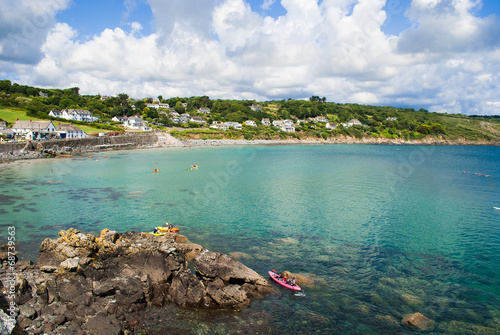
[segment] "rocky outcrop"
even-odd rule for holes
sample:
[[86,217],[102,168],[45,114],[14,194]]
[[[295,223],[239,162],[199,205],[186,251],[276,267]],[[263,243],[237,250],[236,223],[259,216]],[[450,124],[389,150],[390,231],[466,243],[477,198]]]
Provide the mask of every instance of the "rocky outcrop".
[[[239,309],[248,306],[251,298],[261,297],[272,290],[270,284],[261,276],[238,261],[226,255],[203,249],[200,245],[190,243],[185,236],[169,233],[161,237],[146,233],[129,232],[122,234],[106,229],[98,236],[83,233],[75,229],[60,232],[58,239],[46,239],[41,244],[37,264],[18,264],[18,274],[16,278],[16,303],[19,307],[18,316],[18,326],[31,333],[76,333],[82,329],[91,334],[119,334],[131,327],[130,317],[149,306],[163,307],[165,303],[173,303],[184,308],[222,308]],[[189,268],[187,259],[194,259],[194,272]]]

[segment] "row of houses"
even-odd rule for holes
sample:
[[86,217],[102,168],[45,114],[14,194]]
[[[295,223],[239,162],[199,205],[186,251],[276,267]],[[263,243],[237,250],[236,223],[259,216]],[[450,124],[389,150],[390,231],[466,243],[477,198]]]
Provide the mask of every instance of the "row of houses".
[[[285,132],[295,132],[296,129],[293,120],[288,119],[282,120],[275,120],[271,122],[269,118],[263,118],[260,123],[264,126],[273,126],[279,128]],[[237,130],[242,129],[243,124],[244,125],[253,127],[257,127],[257,123],[252,120],[247,120],[242,124],[235,122],[224,122],[214,121],[210,126],[210,128],[221,130],[228,130],[230,127]],[[322,116],[321,117],[311,118],[307,120],[297,120],[297,126],[303,123],[312,122],[316,123],[321,122],[326,123],[325,128],[330,130],[337,129],[338,124],[333,122],[328,122],[328,118]],[[341,123],[344,128],[348,128],[354,126],[366,126],[356,119],[353,119],[346,123]]]
[[65,109],[61,110],[52,110],[49,112],[49,116],[60,118],[68,120],[78,121],[93,122],[99,119],[99,117],[95,117],[91,112],[87,110],[71,109]]
[[89,136],[81,129],[71,124],[60,124],[56,126],[50,121],[17,120],[9,130],[3,125],[2,129],[0,129],[0,134],[7,138],[23,138],[29,140],[59,139],[85,138]]

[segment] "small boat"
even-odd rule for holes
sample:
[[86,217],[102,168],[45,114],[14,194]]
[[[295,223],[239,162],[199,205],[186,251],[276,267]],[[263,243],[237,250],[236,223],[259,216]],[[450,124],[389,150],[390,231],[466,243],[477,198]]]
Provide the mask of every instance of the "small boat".
[[152,234],[156,236],[164,236],[164,232],[160,232],[154,233],[156,232],[150,232],[150,234]]
[[161,232],[178,232],[179,230],[179,228],[175,227],[170,229],[167,227],[156,227],[157,230]]
[[286,288],[290,289],[294,291],[301,291],[301,290],[300,286],[296,285],[291,285],[286,282],[285,281],[283,278],[280,278],[279,274],[276,273],[272,271],[268,271],[269,274],[272,279],[279,284]]
[[159,172],[159,169],[153,169],[154,174],[155,173]]
[[500,207],[492,207],[496,210],[500,210]]

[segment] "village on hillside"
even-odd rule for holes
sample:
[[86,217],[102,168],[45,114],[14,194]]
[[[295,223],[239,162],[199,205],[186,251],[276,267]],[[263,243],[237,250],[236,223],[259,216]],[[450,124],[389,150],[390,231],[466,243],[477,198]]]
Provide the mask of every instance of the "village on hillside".
[[[4,141],[8,141],[12,142],[26,140],[68,139],[85,138],[89,136],[80,128],[72,123],[55,125],[51,120],[42,121],[26,120],[18,120],[8,129],[5,121],[0,122],[0,138]],[[324,116],[318,116],[316,117],[310,117],[306,120],[297,119],[294,123],[292,119],[276,120],[271,121],[269,118],[262,118],[259,125],[255,120],[247,120],[242,123],[229,121],[224,122],[214,121],[208,126],[212,129],[223,131],[231,129],[240,130],[245,126],[250,127],[256,127],[261,126],[268,127],[273,126],[284,132],[295,132],[297,126],[306,123],[324,123],[326,129],[332,130],[337,128],[339,124],[331,122]],[[147,107],[157,109],[168,109],[159,113],[166,115],[171,122],[181,125],[191,122],[202,125],[207,125],[206,115],[210,114],[210,108],[202,107],[197,110],[197,115],[191,115],[187,113],[180,114],[166,104],[156,103],[158,104],[148,104]],[[115,116],[110,120],[116,123],[126,131],[133,131],[148,132],[153,131],[152,125],[165,126],[145,120],[140,114],[135,116],[125,117]],[[61,110],[51,110],[48,115],[53,118],[90,123],[101,119],[87,110],[73,109],[65,109]],[[340,124],[346,128],[354,126],[367,127],[356,119],[352,119],[348,122]],[[256,111],[262,111],[261,105],[253,105],[249,108]],[[96,136],[104,136],[104,133],[100,133]]]
[[129,133],[167,131],[173,136],[184,139],[243,139],[247,140],[318,139],[328,140],[333,138],[380,139],[396,139],[405,141],[422,140],[427,137],[438,140],[495,142],[500,140],[500,120],[496,117],[458,115],[454,114],[432,113],[422,108],[418,110],[406,107],[377,106],[330,102],[316,95],[304,100],[285,99],[269,101],[213,99],[207,96],[177,97],[164,98],[163,96],[134,99],[123,93],[113,96],[99,95],[80,95],[78,87],[63,89],[45,89],[16,84],[6,80],[0,80],[0,142],[10,142],[53,139],[68,139],[107,136]]

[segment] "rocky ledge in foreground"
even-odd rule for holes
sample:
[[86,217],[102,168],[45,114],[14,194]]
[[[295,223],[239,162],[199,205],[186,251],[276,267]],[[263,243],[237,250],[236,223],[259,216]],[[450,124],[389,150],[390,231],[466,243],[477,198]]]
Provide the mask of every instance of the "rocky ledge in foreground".
[[[166,303],[173,303],[184,308],[222,308],[239,309],[248,306],[251,298],[261,297],[272,291],[270,284],[260,275],[227,255],[203,249],[200,245],[191,243],[182,235],[167,233],[161,237],[145,233],[129,232],[122,234],[104,229],[98,237],[74,229],[59,232],[60,237],[55,240],[47,239],[42,242],[37,263],[33,265],[26,261],[18,263],[16,281],[16,303],[19,308],[18,327],[32,333],[75,334],[79,332],[91,334],[114,334],[129,333],[130,323],[126,321],[149,305],[161,307]],[[188,268],[188,260],[193,260],[194,272]],[[2,278],[6,285],[4,268]],[[7,287],[0,287],[4,292]],[[5,297],[0,297],[6,303]]]

